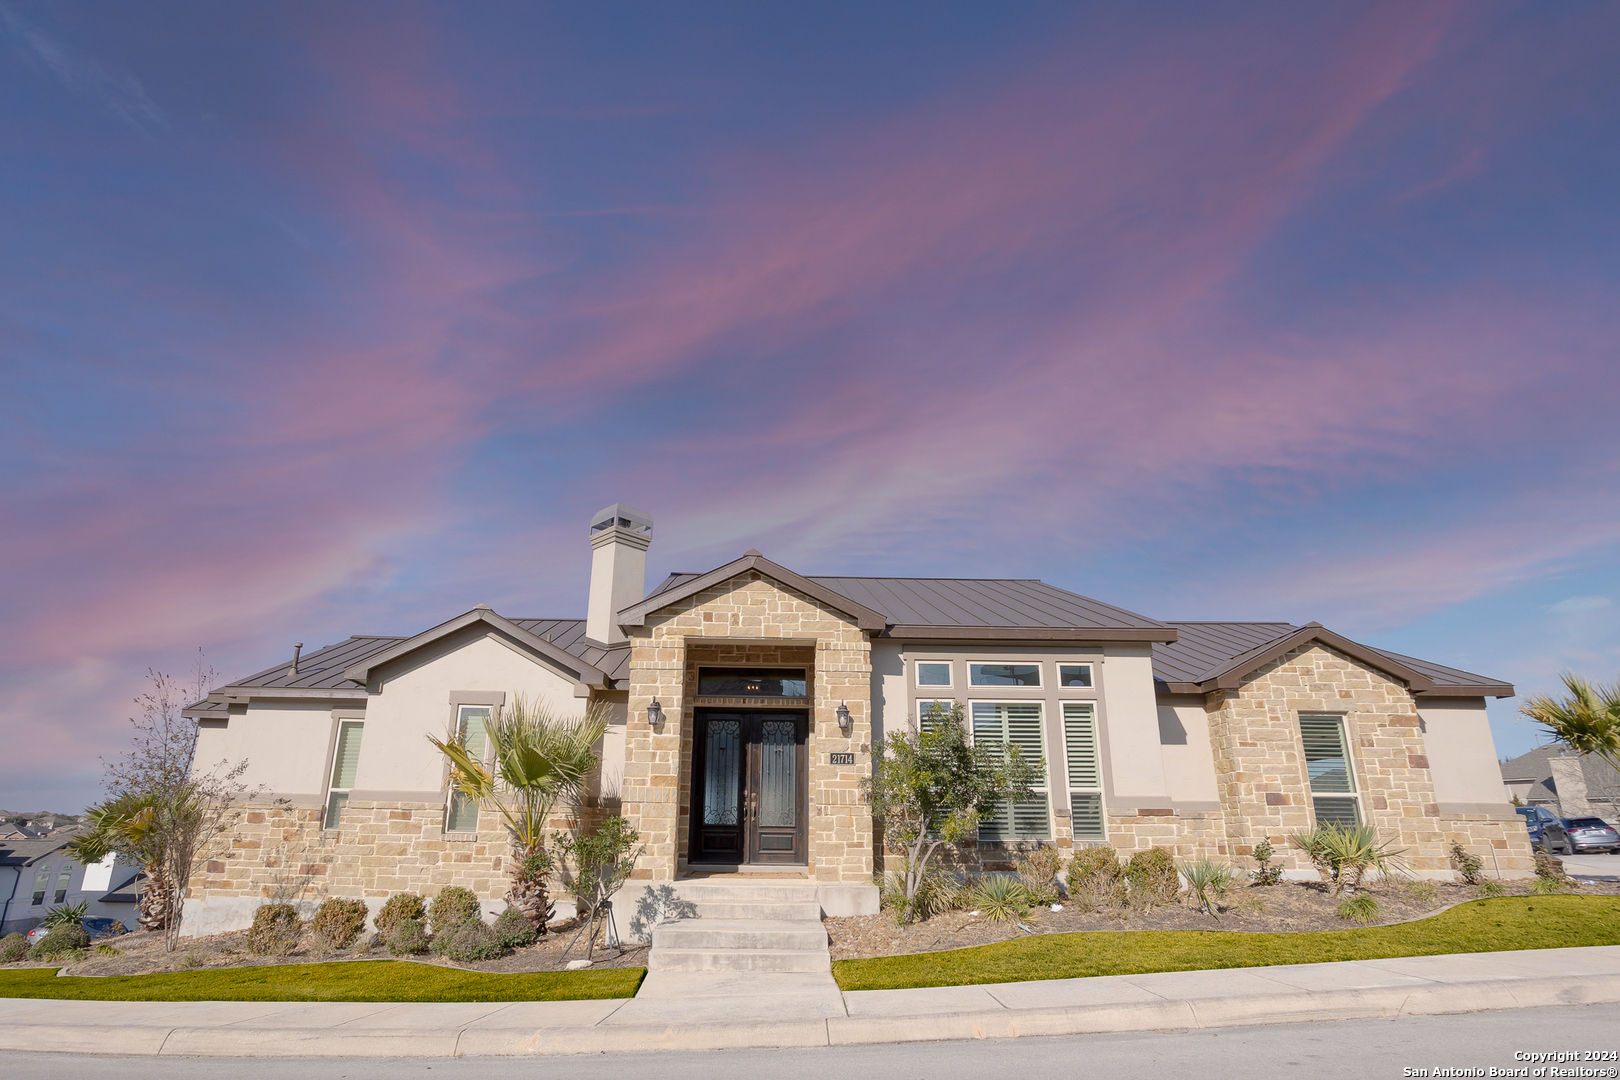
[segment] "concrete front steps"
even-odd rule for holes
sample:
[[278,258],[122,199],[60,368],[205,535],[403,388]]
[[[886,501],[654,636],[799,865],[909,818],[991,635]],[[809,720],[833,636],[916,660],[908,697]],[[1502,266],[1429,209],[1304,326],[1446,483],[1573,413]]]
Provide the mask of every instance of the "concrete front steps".
[[814,881],[771,880],[755,882],[735,880],[687,880],[676,885],[684,907],[681,917],[663,921],[653,931],[648,963],[649,971],[821,973],[831,972],[827,934],[821,922]]

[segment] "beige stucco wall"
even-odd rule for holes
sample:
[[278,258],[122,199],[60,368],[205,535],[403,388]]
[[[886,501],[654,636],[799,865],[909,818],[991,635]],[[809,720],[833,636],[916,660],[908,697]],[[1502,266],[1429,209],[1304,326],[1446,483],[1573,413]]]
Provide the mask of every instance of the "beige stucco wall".
[[1497,760],[1484,698],[1470,699],[1437,699],[1420,701],[1418,711],[1423,723],[1422,737],[1427,747],[1436,798],[1444,809],[1454,805],[1475,808],[1508,806],[1511,796],[1503,783],[1501,768]]
[[1120,644],[1107,647],[1104,677],[1106,696],[1107,765],[1111,778],[1108,802],[1110,811],[1143,807],[1169,807],[1171,799],[1167,783],[1151,664],[1151,650],[1148,644]]
[[1208,717],[1201,696],[1194,695],[1159,703],[1157,707],[1160,738],[1160,749],[1166,787],[1173,806],[1198,811],[1215,810],[1219,804],[1219,792],[1210,742]]
[[223,726],[211,721],[200,728],[195,760],[202,769],[210,769],[221,762],[248,762],[242,781],[250,789],[261,789],[265,801],[275,797],[288,798],[301,803],[324,800],[334,731],[333,706],[341,704],[328,699],[255,701],[231,715]]

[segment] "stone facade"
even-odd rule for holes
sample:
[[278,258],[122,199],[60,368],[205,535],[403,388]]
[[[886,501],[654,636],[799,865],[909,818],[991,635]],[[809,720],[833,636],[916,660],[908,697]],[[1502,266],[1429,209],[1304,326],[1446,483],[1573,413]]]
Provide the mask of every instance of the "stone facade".
[[[657,611],[631,633],[629,716],[621,797],[623,815],[641,832],[646,848],[634,874],[638,880],[673,881],[686,861],[696,674],[699,664],[803,664],[809,671],[808,865],[811,876],[820,882],[870,882],[872,874],[872,822],[859,797],[860,779],[870,771],[871,648],[865,633],[846,617],[751,570]],[[666,718],[659,729],[649,723],[646,710],[656,698]],[[841,703],[850,711],[852,729],[847,737],[839,728],[836,712]],[[829,754],[835,751],[853,753],[854,764],[831,766]]]

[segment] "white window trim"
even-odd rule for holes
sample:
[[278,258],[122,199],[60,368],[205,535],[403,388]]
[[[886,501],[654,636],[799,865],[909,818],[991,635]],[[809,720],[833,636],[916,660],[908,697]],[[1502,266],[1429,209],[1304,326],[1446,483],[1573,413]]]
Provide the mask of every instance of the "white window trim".
[[1046,702],[1039,699],[971,699],[966,704],[967,733],[970,745],[974,742],[973,708],[976,704],[1025,706],[1034,705],[1040,709],[1040,740],[1043,776],[1043,784],[1031,786],[1031,792],[1044,794],[1047,810],[1046,840],[1026,840],[1010,839],[995,841],[980,841],[984,843],[1000,843],[1004,844],[1037,842],[1050,843],[1056,839],[1051,792],[1051,754],[1049,753]]
[[1317,793],[1314,788],[1305,754],[1303,730],[1300,723],[1305,717],[1330,718],[1338,721],[1345,757],[1345,768],[1351,791],[1345,792],[1323,792],[1319,797],[1351,800],[1355,805],[1356,819],[1362,824],[1367,824],[1366,808],[1363,801],[1354,760],[1354,745],[1348,714],[1304,711],[1296,713],[1296,732],[1300,739],[1300,762],[1305,775],[1306,796],[1310,799],[1311,819],[1314,825],[1318,825],[1316,807]]
[[338,833],[341,823],[341,809],[339,810],[337,823],[328,827],[325,820],[329,815],[333,794],[343,794],[346,798],[354,788],[337,788],[333,783],[337,778],[338,755],[341,751],[343,743],[343,727],[350,725],[360,726],[362,733],[362,746],[364,721],[359,719],[341,719],[337,721],[327,768],[328,786],[322,808],[323,822],[323,831],[329,833]]
[[[477,836],[483,808],[474,805],[474,825],[472,829],[454,829],[450,827],[452,806],[458,790],[449,781],[449,769],[446,773],[446,792],[444,808],[444,834],[450,838],[465,839]],[[462,700],[454,705],[454,731],[458,736],[462,735],[466,709],[487,709],[487,724],[495,722],[500,704],[492,701],[488,703]],[[492,751],[488,739],[486,726],[485,745],[483,759],[486,766],[491,759]]]
[[[1107,797],[1104,785],[1104,759],[1102,747],[1102,728],[1099,705],[1095,700],[1064,701],[1059,704],[1060,720],[1062,727],[1064,758],[1064,773],[1070,797],[1071,825],[1071,838],[1078,842],[1089,843],[1106,842],[1108,831]],[[1097,770],[1097,782],[1095,786],[1076,785],[1068,772],[1067,710],[1072,707],[1089,709],[1091,715]],[[1074,793],[1097,794],[1101,817],[1103,834],[1101,838],[1092,837],[1080,838],[1073,833],[1072,797]]]
[[[950,660],[928,660],[913,660],[913,685],[917,690],[929,693],[951,690],[954,686],[954,662]],[[922,684],[921,679],[921,667],[924,665],[942,666],[946,668],[947,682],[943,684]]]
[[[1096,662],[1086,661],[1055,661],[1056,680],[1054,688],[1060,692],[1092,692],[1097,690]],[[1068,686],[1063,684],[1063,671],[1064,667],[1084,667],[1088,669],[1089,677],[1089,686]]]
[[[1026,691],[1046,689],[1044,671],[1045,664],[1042,660],[1024,658],[1001,660],[982,660],[968,661],[966,674],[968,686],[974,689],[996,691],[1022,690]],[[1034,686],[1009,686],[998,684],[977,684],[973,682],[973,668],[977,667],[995,666],[1031,666],[1035,668],[1039,682]]]

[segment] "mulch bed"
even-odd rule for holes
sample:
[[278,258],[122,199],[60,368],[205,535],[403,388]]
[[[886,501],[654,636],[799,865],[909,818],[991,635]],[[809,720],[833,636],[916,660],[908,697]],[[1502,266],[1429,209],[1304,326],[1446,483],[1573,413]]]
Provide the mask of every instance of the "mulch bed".
[[[495,960],[471,964],[456,963],[430,953],[407,957],[394,957],[368,933],[353,947],[333,951],[307,932],[292,952],[284,956],[262,956],[249,950],[246,930],[180,940],[174,952],[165,950],[162,935],[138,932],[98,941],[119,950],[117,955],[100,954],[93,947],[83,958],[61,957],[53,960],[0,965],[6,967],[63,967],[64,973],[78,976],[131,975],[200,969],[310,963],[341,960],[404,959],[461,969],[497,973],[522,973],[564,970],[567,962],[585,958],[583,938],[564,959],[563,953],[574,937],[578,926],[573,920],[555,922],[536,944]],[[619,968],[646,966],[646,944],[626,945],[613,964]],[[608,968],[608,955],[600,948],[594,951],[592,968]]]
[[[1084,910],[1065,900],[1061,912],[1039,907],[1021,921],[1028,931],[1011,922],[996,922],[970,910],[947,912],[915,925],[899,926],[888,910],[875,915],[825,919],[834,960],[901,955],[963,948],[1036,935],[1091,931],[1208,930],[1260,932],[1291,932],[1345,929],[1360,925],[1337,917],[1338,898],[1332,898],[1321,883],[1283,882],[1273,886],[1248,886],[1233,891],[1221,904],[1218,919],[1181,902],[1144,909]],[[1376,883],[1361,890],[1377,898],[1381,916],[1369,925],[1387,925],[1426,917],[1450,906],[1483,896],[1478,887],[1436,882],[1432,900],[1425,898],[1426,889],[1406,883]],[[1620,895],[1620,881],[1577,885],[1575,895]],[[1531,881],[1503,882],[1505,896],[1530,894]]]

